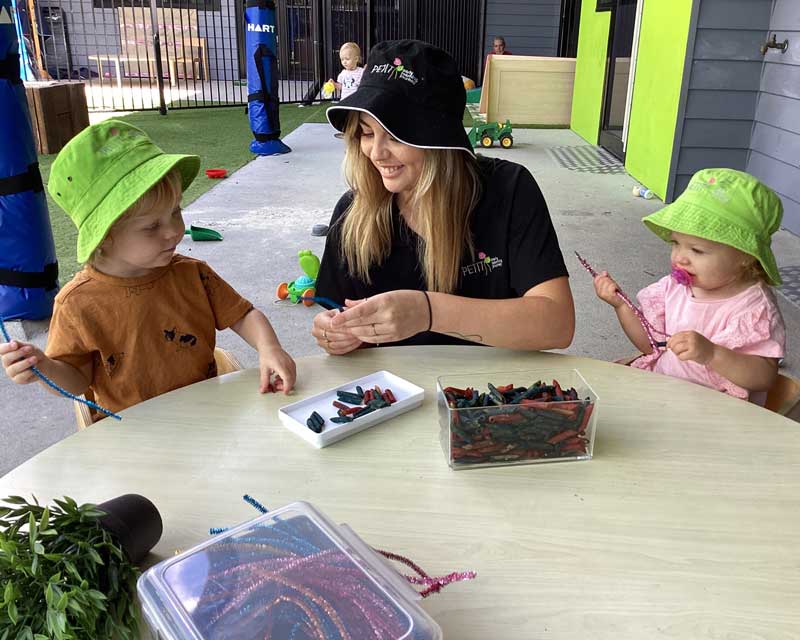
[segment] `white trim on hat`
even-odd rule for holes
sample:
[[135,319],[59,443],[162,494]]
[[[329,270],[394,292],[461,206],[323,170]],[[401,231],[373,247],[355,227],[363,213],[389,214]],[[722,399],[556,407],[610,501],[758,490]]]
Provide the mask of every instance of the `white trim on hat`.
[[474,150],[466,148],[462,146],[429,146],[413,144],[404,140],[395,134],[372,112],[366,109],[358,107],[342,106],[331,106],[326,111],[326,117],[329,123],[336,128],[331,121],[329,114],[331,110],[337,109],[362,112],[367,114],[374,118],[390,135],[403,144],[413,147],[423,149],[429,149],[460,150],[474,155]]

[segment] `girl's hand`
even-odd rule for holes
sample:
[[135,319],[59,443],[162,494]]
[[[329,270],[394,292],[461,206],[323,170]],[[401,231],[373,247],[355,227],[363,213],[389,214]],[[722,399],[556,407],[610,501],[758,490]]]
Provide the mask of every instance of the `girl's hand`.
[[[276,377],[276,383],[275,390],[281,390],[287,395],[292,389],[296,380],[296,366],[294,360],[279,346],[269,348],[259,351],[260,384],[259,389],[260,393],[265,393],[272,390],[271,378],[274,373]],[[282,386],[277,385],[277,377],[282,381]]]
[[377,344],[400,341],[426,330],[428,326],[428,306],[423,292],[414,290],[398,290],[380,294],[361,300],[345,300],[346,310],[331,319],[331,325],[335,330],[347,332],[364,342]]
[[603,271],[594,278],[594,283],[596,294],[599,298],[607,303],[616,309],[625,303],[617,294],[619,288],[617,284],[609,275],[607,271]]
[[361,347],[362,341],[349,332],[336,329],[332,325],[332,319],[341,313],[335,309],[321,312],[315,316],[312,327],[312,335],[316,338],[318,345],[328,353],[334,355],[343,355]]
[[672,335],[667,342],[667,346],[681,361],[691,360],[703,365],[708,365],[714,357],[716,345],[700,334],[694,331],[683,331]]
[[0,354],[3,367],[8,377],[17,384],[28,384],[38,380],[37,376],[31,371],[32,367],[39,365],[47,359],[43,352],[32,344],[16,341],[5,343],[0,343]]

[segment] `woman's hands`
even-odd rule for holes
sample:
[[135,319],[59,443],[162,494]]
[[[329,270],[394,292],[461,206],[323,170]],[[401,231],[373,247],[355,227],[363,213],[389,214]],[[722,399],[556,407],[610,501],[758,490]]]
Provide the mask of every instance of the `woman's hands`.
[[398,290],[380,294],[359,300],[345,300],[345,311],[328,311],[320,313],[315,317],[312,332],[319,345],[329,353],[340,355],[358,348],[362,343],[379,344],[399,341],[427,330],[429,321],[426,297],[422,291],[408,290]]
[[360,347],[362,343],[360,339],[347,332],[337,329],[332,326],[332,319],[341,313],[337,310],[327,310],[320,313],[315,316],[312,327],[312,335],[316,338],[318,345],[331,355],[343,355],[352,351]]
[[400,341],[424,331],[428,328],[428,309],[425,295],[422,291],[408,290],[398,290],[380,294],[361,300],[345,300],[345,310],[332,319],[331,323],[334,329],[348,333],[366,343],[377,344]]

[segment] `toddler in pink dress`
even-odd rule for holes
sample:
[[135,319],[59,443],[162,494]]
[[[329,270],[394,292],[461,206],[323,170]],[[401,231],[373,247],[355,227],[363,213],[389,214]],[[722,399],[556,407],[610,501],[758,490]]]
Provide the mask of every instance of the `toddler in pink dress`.
[[646,226],[672,245],[672,274],[643,289],[637,296],[643,313],[659,335],[667,337],[665,348],[653,349],[644,328],[630,308],[616,295],[617,285],[607,272],[599,273],[594,282],[597,296],[615,308],[620,323],[630,341],[645,354],[633,362],[632,366],[686,379],[762,405],[777,375],[778,361],[785,353],[785,326],[770,286],[781,283],[771,246],[771,235],[779,228],[783,209],[779,197],[765,185],[749,174],[728,169],[706,169],[695,174],[685,192],[673,203],[642,220]]

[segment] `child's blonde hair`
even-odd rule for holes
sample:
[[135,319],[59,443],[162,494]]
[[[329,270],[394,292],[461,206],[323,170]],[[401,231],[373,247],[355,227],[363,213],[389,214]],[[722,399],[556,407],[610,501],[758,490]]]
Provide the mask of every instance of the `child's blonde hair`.
[[354,42],[347,42],[342,44],[339,51],[341,56],[342,51],[349,48],[355,52],[357,59],[356,64],[358,65],[361,61],[361,50],[358,44]]
[[[173,168],[167,174],[140,197],[134,204],[121,214],[108,230],[106,237],[116,228],[120,225],[137,217],[158,209],[167,209],[172,210],[179,204],[182,197],[182,180],[180,172],[177,168]],[[102,252],[102,241],[92,253],[87,261],[88,264],[94,264],[97,258]]]

